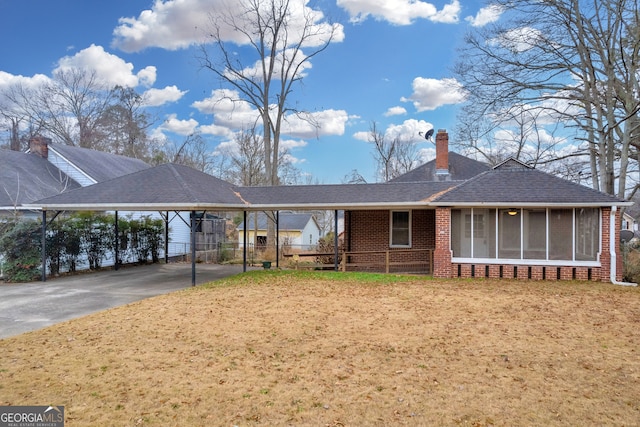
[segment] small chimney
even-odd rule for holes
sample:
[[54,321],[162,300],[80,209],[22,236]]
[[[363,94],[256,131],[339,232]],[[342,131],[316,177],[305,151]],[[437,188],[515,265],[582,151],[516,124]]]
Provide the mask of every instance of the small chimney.
[[436,163],[435,161],[436,169],[436,176],[441,179],[445,179],[449,174],[448,146],[448,134],[446,129],[439,129],[436,135]]
[[48,146],[50,142],[51,144],[51,139],[46,137],[38,136],[33,136],[29,141],[29,146],[30,152],[46,159],[48,158]]

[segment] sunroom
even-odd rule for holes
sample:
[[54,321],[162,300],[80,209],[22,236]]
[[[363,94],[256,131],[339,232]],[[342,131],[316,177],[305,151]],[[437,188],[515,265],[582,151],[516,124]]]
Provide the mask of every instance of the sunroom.
[[601,249],[601,210],[597,208],[479,208],[451,209],[451,240],[452,262],[481,262],[490,263],[498,260],[502,263],[561,265],[597,266]]

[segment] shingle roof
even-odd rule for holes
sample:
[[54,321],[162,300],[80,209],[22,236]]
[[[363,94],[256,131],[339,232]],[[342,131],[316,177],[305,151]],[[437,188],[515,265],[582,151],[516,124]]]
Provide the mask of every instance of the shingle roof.
[[365,207],[375,205],[386,206],[424,203],[457,184],[453,182],[417,182],[415,183],[394,183],[319,185],[284,186],[270,187],[244,187],[238,188],[243,198],[251,205],[282,205],[282,208],[325,207],[333,209]]
[[142,170],[131,174],[116,178],[38,201],[45,207],[69,205],[68,208],[97,207],[104,209],[116,209],[121,210],[129,208],[142,211],[147,206],[152,210],[174,209],[175,205],[184,210],[189,210],[204,206],[223,205],[242,205],[242,201],[232,184],[186,166],[174,164],[166,164]]
[[[490,169],[487,164],[480,162],[450,151],[448,154],[449,164],[449,180],[456,181],[460,181],[467,180]],[[435,159],[428,162],[410,171],[389,181],[392,182],[410,182],[433,181],[436,172],[435,163]]]
[[141,160],[128,157],[95,150],[54,143],[49,143],[49,149],[58,153],[98,182],[104,181],[146,169],[152,167]]
[[256,210],[292,210],[315,209],[337,210],[413,208],[429,206],[478,205],[510,206],[518,204],[522,206],[531,205],[541,206],[556,205],[607,206],[622,205],[626,203],[614,197],[534,169],[519,166],[514,168],[511,161],[499,167],[483,173],[467,181],[454,181],[396,182],[373,184],[313,185],[265,187],[237,187],[227,182],[185,166],[169,164],[159,166],[38,201],[34,206],[41,206],[46,209],[150,210],[199,210],[206,209],[227,210],[239,209]]
[[[313,215],[309,213],[298,213],[280,212],[278,216],[278,229],[285,231],[302,231],[313,217]],[[265,214],[261,212],[257,212],[258,216],[258,229],[263,230],[267,229],[267,221],[269,220]],[[250,228],[253,228],[255,213],[250,213],[247,218],[248,223]],[[239,230],[244,230],[244,221],[236,228]]]
[[528,204],[549,205],[617,205],[624,201],[615,197],[532,168],[520,166],[508,161],[461,184],[437,198],[436,202],[446,204],[465,204],[524,205]]
[[69,190],[79,188],[79,184],[72,180],[54,166],[41,157],[21,152],[6,150],[0,150],[0,210],[9,209]]

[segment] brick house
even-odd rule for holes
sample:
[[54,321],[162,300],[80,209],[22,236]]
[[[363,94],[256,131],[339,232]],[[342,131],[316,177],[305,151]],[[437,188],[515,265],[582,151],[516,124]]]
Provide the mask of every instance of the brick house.
[[344,212],[344,229],[340,269],[390,272],[415,272],[431,274],[435,277],[478,277],[561,280],[575,279],[618,283],[623,277],[619,238],[621,220],[619,208],[631,203],[540,171],[512,159],[492,168],[448,151],[448,136],[445,130],[436,134],[436,159],[388,183],[257,187],[238,187],[187,167],[176,165],[162,165],[40,201],[35,204],[43,210],[86,210],[90,209],[212,211],[292,211],[332,210]]

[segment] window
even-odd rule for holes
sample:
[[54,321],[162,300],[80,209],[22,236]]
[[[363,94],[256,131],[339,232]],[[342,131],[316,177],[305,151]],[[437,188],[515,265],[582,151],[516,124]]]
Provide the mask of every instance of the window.
[[524,209],[523,211],[523,258],[528,259],[546,259],[547,235],[547,220],[546,209]]
[[549,259],[554,260],[571,260],[573,249],[572,237],[573,233],[573,209],[549,209]]
[[467,208],[451,210],[451,247],[454,258],[468,258],[520,260],[567,261],[577,262],[584,261],[597,261],[600,250],[601,225],[599,208],[576,208],[546,209],[542,208],[508,209]]
[[[472,209],[452,209],[451,214],[451,245],[454,257],[494,258],[496,254],[495,247],[495,209],[474,209],[472,215]],[[473,216],[473,224],[470,222]],[[473,256],[471,251],[473,247]]]
[[521,259],[521,227],[522,211],[520,210],[506,209],[499,209],[499,238],[498,257],[508,259]]
[[410,228],[411,218],[410,211],[391,211],[391,226],[390,247],[411,247],[411,226]]
[[600,249],[600,221],[598,209],[581,208],[583,209],[576,209],[576,215],[575,219],[576,223],[575,243],[576,251],[575,249],[576,260],[581,260],[590,261],[597,260],[597,256]]

